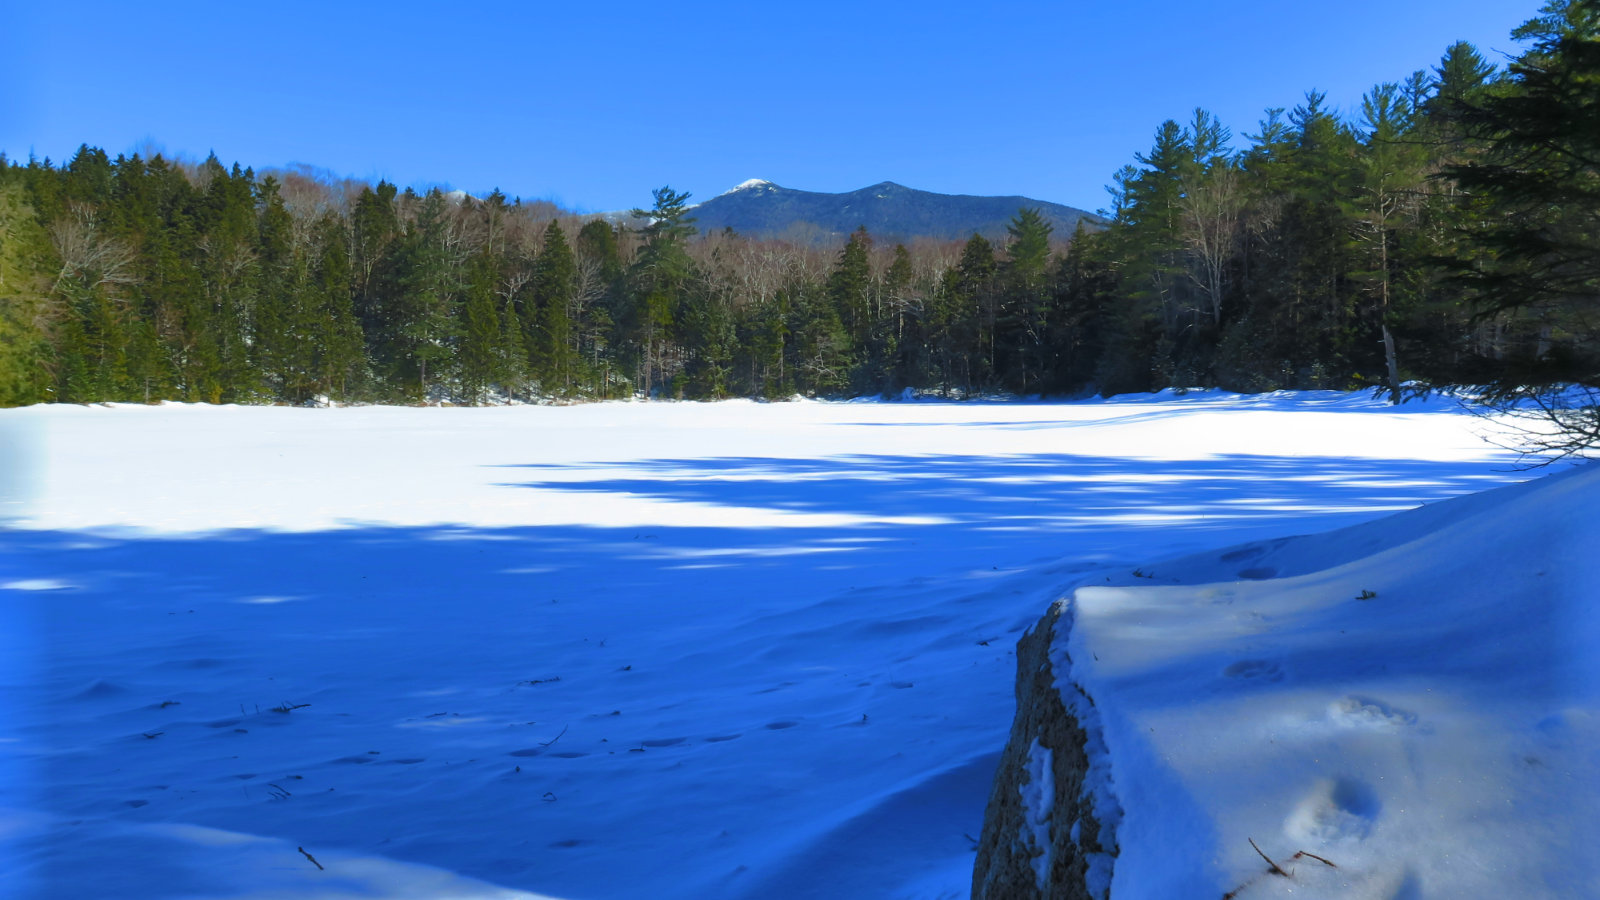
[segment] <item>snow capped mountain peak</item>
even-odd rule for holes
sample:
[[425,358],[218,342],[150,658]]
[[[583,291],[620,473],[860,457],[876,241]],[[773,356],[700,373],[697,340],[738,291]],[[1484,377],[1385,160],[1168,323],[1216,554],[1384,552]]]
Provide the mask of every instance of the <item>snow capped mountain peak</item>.
[[778,187],[773,183],[767,180],[753,178],[745,181],[725,192],[724,195],[732,194],[743,191]]

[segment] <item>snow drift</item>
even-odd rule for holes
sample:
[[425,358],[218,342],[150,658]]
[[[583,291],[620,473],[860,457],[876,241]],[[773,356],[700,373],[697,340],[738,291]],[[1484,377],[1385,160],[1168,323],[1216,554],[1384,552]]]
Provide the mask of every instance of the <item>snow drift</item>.
[[[1326,534],[1253,543],[1087,578],[1053,606],[1019,650],[1018,718],[993,790],[974,879],[974,896],[1213,897],[1447,898],[1600,896],[1600,865],[1588,850],[1600,837],[1600,563],[1600,467],[1590,465],[1526,483],[1446,501]],[[1054,813],[1043,831],[1027,819],[1025,800],[1043,773],[1054,786]],[[1053,773],[1026,766],[1041,746],[1055,757]],[[1102,834],[1102,808],[1119,820],[1111,837]],[[1109,879],[1095,865],[1115,854]]]

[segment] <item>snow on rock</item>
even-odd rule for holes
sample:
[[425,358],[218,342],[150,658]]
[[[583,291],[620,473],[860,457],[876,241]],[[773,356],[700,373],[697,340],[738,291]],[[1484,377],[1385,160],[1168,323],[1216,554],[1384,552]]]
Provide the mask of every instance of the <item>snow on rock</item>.
[[1051,651],[1058,628],[1064,624],[1065,604],[1055,604],[1017,646],[1016,716],[1008,746],[1001,757],[985,815],[972,877],[972,896],[978,900],[1048,896],[1074,900],[1105,900],[1104,883],[1099,893],[1090,892],[1091,881],[1104,882],[1105,878],[1091,876],[1091,859],[1107,857],[1115,851],[1101,817],[1106,812],[1089,782],[1091,741],[1078,717],[1063,704]]
[[1051,750],[1041,746],[1036,737],[1029,749],[1025,765],[1027,782],[1018,786],[1026,829],[1022,841],[1040,852],[1031,860],[1036,876],[1036,884],[1042,888],[1046,881],[1050,856],[1049,829],[1054,797],[1054,791]]
[[[1062,695],[1091,697],[1124,821],[1115,827],[1111,896],[1120,900],[1174,897],[1419,898],[1600,896],[1600,863],[1587,849],[1600,840],[1600,563],[1600,467],[1589,465],[1518,485],[1450,500],[1326,534],[1268,541],[1085,578],[1065,602],[1055,604],[1019,650],[1021,678],[1013,748],[1037,738],[1071,759],[1088,739],[1066,705],[1038,690],[1036,639],[1051,633]],[[1044,896],[1081,896],[1083,872],[1054,866]],[[1076,771],[1058,779],[1057,805],[1080,797]],[[1015,831],[997,824],[993,800],[983,842]],[[1009,889],[982,896],[1039,896]],[[1011,776],[1003,764],[995,790]]]

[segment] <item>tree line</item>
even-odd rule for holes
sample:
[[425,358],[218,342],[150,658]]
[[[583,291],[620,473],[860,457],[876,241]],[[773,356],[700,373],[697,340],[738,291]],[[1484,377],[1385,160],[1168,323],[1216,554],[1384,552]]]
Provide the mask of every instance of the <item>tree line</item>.
[[1107,224],[1056,235],[1034,209],[1019,209],[1004,241],[881,243],[860,229],[834,249],[696,229],[688,195],[664,187],[626,222],[572,214],[550,204],[342,180],[302,168],[269,172],[83,147],[66,164],[0,159],[0,403],[186,400],[208,402],[492,402],[662,396],[687,398],[837,396],[926,391],[944,395],[1122,393],[1174,387],[1383,389],[1398,401],[1407,385],[1600,383],[1591,327],[1600,269],[1600,14],[1596,0],[1555,0],[1513,35],[1531,46],[1502,70],[1465,43],[1450,45],[1435,67],[1370,89],[1355,112],[1343,115],[1313,90],[1292,108],[1270,110],[1243,142],[1205,109],[1159,125],[1150,149],[1114,175]]

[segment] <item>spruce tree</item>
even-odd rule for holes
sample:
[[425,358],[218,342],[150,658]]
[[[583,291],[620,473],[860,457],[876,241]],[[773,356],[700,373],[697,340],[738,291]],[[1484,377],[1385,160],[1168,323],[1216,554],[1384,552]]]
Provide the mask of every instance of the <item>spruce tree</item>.
[[995,320],[997,303],[995,277],[998,268],[993,244],[979,234],[973,234],[966,243],[955,269],[950,294],[950,330],[952,341],[959,349],[956,363],[965,393],[969,396],[979,389],[989,386],[993,372]]
[[576,359],[573,343],[573,326],[570,312],[577,284],[577,261],[558,222],[552,221],[546,227],[540,254],[534,264],[532,286],[535,309],[533,320],[533,356],[542,389],[549,394],[564,396],[573,391]]
[[388,358],[397,382],[408,385],[410,395],[418,401],[427,402],[430,383],[447,379],[460,330],[456,311],[460,301],[461,275],[448,220],[449,211],[441,190],[433,188],[419,201],[417,217],[402,237],[391,243],[390,265],[395,273],[395,292],[385,318],[392,342]]
[[50,300],[43,268],[49,240],[26,199],[20,179],[13,179],[8,167],[0,157],[0,406],[17,406],[50,400],[55,395],[48,376],[52,352],[46,326],[50,311]]
[[[1530,394],[1547,426],[1530,432],[1529,449],[1539,453],[1580,454],[1600,445],[1600,332],[1594,323],[1600,296],[1600,0],[1551,0],[1513,35],[1532,44],[1510,67],[1506,84],[1473,94],[1452,105],[1452,114],[1465,133],[1483,144],[1483,151],[1448,172],[1485,215],[1469,225],[1471,240],[1487,250],[1463,262],[1459,279],[1472,290],[1483,314],[1507,318],[1516,337],[1496,373],[1496,394],[1511,400]],[[1549,386],[1565,383],[1583,386],[1580,397],[1550,392]]]
[[332,398],[346,401],[353,398],[362,385],[366,371],[362,333],[354,309],[348,235],[341,219],[331,213],[319,220],[316,231],[316,263],[312,276],[316,300],[315,343],[318,353],[315,371],[317,387]]
[[1053,228],[1036,208],[1022,208],[1008,225],[1007,259],[1001,270],[1000,309],[996,325],[997,362],[1000,377],[1008,387],[1020,393],[1038,389],[1051,354],[1044,344],[1048,328],[1051,292],[1047,277],[1050,253],[1049,237]]
[[1510,66],[1508,81],[1498,89],[1469,94],[1451,107],[1451,114],[1469,136],[1482,143],[1483,152],[1448,171],[1483,214],[1470,228],[1473,240],[1491,252],[1474,257],[1461,274],[1487,312],[1513,312],[1530,323],[1527,342],[1514,350],[1515,363],[1505,382],[1571,380],[1600,384],[1593,330],[1586,325],[1600,292],[1600,3],[1593,0],[1554,0],[1515,34],[1533,45]]
[[642,242],[630,272],[631,302],[622,319],[630,343],[639,350],[639,382],[646,398],[651,397],[658,375],[665,375],[665,346],[677,307],[693,273],[694,264],[686,249],[686,241],[696,233],[693,217],[689,215],[688,193],[675,192],[668,185],[653,191],[654,205],[651,210],[634,209],[632,216],[649,221],[640,231]]
[[827,293],[854,348],[864,346],[871,326],[871,301],[872,279],[870,259],[872,240],[865,227],[861,226],[851,234],[836,260],[827,282]]
[[492,256],[485,252],[475,255],[468,264],[463,292],[462,319],[459,348],[459,363],[462,397],[468,404],[477,405],[483,403],[501,375],[500,355],[502,330],[494,293],[496,277],[495,262]]

